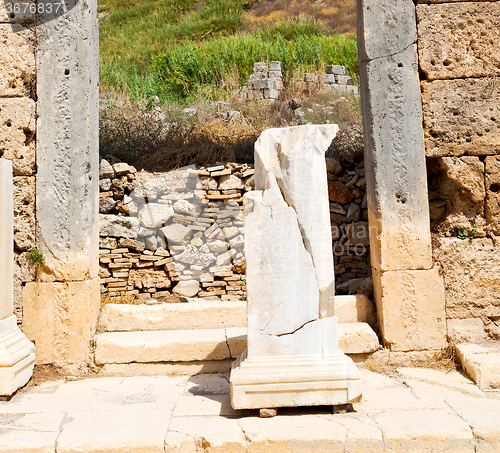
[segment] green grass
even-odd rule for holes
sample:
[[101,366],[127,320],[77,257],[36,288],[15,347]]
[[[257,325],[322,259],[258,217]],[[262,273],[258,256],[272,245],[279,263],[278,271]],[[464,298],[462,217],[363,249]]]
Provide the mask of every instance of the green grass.
[[243,20],[243,0],[207,0],[201,3],[194,0],[101,0],[107,2],[99,6],[100,14],[110,13],[100,24],[100,78],[104,90],[111,89],[128,93],[133,100],[158,95],[162,101],[186,103],[193,100],[201,88],[205,93],[210,90],[215,97],[223,96],[222,82],[229,77],[237,77],[241,86],[245,83],[256,61],[282,60],[285,74],[290,75],[292,70],[306,71],[320,68],[328,64],[343,64],[352,76],[358,73],[356,38],[352,35],[332,35],[315,22],[305,20],[291,21],[250,32]]

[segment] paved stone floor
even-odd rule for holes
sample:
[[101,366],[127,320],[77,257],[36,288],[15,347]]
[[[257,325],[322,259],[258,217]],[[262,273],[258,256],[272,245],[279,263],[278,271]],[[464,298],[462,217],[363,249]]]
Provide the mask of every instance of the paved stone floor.
[[228,375],[219,375],[103,378],[50,382],[19,392],[9,401],[0,401],[0,452],[101,453],[205,452],[210,453],[242,452],[263,453],[301,451],[386,451],[409,450],[436,451],[453,450],[473,452],[500,451],[500,401],[497,394],[485,394],[458,372],[446,372],[412,368],[403,368],[391,376],[361,370],[364,388],[363,401],[353,406],[354,411],[343,414],[333,414],[331,407],[280,409],[276,418],[258,418],[258,411],[234,411],[230,405]]

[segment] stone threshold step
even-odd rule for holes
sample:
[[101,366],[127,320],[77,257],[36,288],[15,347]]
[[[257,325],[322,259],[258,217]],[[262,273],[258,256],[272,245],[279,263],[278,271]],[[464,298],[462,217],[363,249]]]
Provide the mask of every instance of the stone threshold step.
[[[97,365],[133,363],[157,363],[207,361],[218,361],[237,358],[247,348],[246,333],[246,328],[227,328],[220,329],[176,330],[154,331],[110,332],[99,334],[95,337],[95,361]],[[377,336],[367,323],[359,323],[345,324],[339,323],[339,340],[341,349],[347,354],[352,355],[370,354],[380,347]]]
[[498,392],[500,389],[500,342],[494,342],[482,345],[465,343],[456,345],[456,351],[463,368],[466,372],[476,383],[480,389],[486,392]]
[[[189,299],[188,303],[168,303],[153,305],[108,304],[103,307],[99,322],[99,332],[120,332],[172,330],[207,329],[219,329],[246,326],[246,301],[211,301],[199,299]],[[334,301],[336,314],[339,323],[350,323],[365,322],[373,325],[375,321],[375,314],[373,306],[365,296],[356,295],[350,296],[335,296]]]

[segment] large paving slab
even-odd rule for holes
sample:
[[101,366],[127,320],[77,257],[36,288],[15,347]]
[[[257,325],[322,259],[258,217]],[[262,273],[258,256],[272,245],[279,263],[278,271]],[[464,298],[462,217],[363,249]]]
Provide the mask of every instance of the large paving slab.
[[419,381],[412,378],[432,379],[426,373],[406,368],[391,376],[360,369],[364,401],[355,405],[353,413],[333,414],[331,407],[308,407],[279,409],[277,418],[259,419],[257,411],[235,411],[230,407],[229,374],[171,377],[167,376],[96,378],[73,381],[48,382],[19,392],[9,401],[0,401],[0,453],[123,453],[155,452],[178,453],[268,453],[298,451],[386,451],[409,450],[434,451],[457,450],[474,452],[468,445],[476,446],[475,451],[500,451],[495,440],[500,438],[500,400],[488,398],[486,393],[467,395],[441,385],[446,380],[440,372],[430,374],[437,384]]

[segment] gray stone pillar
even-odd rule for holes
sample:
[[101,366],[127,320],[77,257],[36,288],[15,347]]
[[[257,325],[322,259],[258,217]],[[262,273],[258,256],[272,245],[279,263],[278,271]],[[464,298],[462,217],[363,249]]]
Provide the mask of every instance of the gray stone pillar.
[[98,251],[98,29],[95,0],[85,1],[71,0],[65,3],[66,13],[57,17],[41,16],[37,30],[38,44],[36,59],[37,71],[38,118],[37,123],[37,244],[46,256],[45,265],[38,269],[38,282],[27,285],[23,298],[25,333],[37,344],[37,363],[82,363],[89,357],[91,340],[95,332],[99,306]]
[[369,215],[371,256],[377,308],[385,346],[396,351],[439,349],[445,345],[446,337],[443,282],[432,264],[424,140],[422,121],[422,105],[419,80],[416,43],[417,37],[415,7],[412,0],[394,2],[390,0],[359,0],[358,5],[358,45],[365,144],[365,160]]
[[12,162],[4,159],[0,159],[0,277],[0,396],[10,395],[23,385],[27,383],[32,374],[35,359],[33,346],[17,326],[17,319],[13,312],[13,210],[13,193]]

